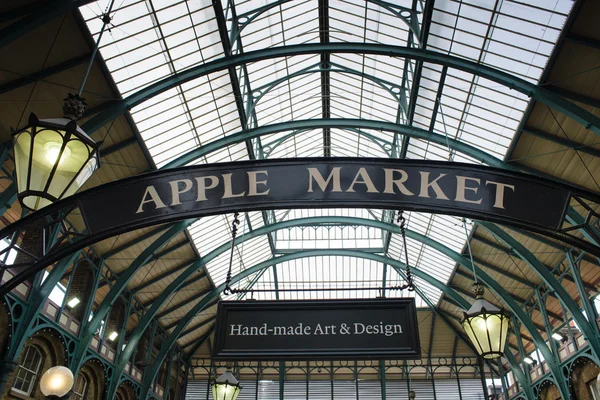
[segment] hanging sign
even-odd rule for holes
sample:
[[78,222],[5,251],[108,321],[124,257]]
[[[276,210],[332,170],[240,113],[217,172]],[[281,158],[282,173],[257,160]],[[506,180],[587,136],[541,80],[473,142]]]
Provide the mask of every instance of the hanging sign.
[[382,299],[310,301],[225,301],[219,303],[213,357],[217,359],[230,360],[315,360],[368,359],[420,359],[421,351],[414,298]]
[[291,208],[319,208],[360,207],[409,210],[456,215],[517,225],[528,228],[536,227],[554,230],[560,228],[571,192],[565,187],[534,176],[477,165],[442,162],[384,159],[317,158],[243,162],[193,166],[150,173],[99,187],[83,193],[77,199],[88,230],[92,234],[123,230],[125,226],[133,228],[193,217],[238,211]]

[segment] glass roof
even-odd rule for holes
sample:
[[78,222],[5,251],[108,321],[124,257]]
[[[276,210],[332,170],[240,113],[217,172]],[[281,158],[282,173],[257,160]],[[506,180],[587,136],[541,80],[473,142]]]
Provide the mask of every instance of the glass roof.
[[[259,0],[214,2],[210,0],[179,1],[167,0],[116,0],[110,30],[103,35],[100,50],[123,98],[151,84],[193,66],[228,55],[268,48],[308,43],[357,42],[419,47],[426,37],[426,49],[474,61],[537,83],[572,7],[573,1],[436,0],[430,21],[424,21],[425,1],[342,0],[270,1]],[[356,118],[413,125],[464,142],[502,159],[506,154],[530,99],[498,84],[452,68],[382,55],[335,54],[292,56],[255,62],[198,78],[147,100],[130,112],[158,168],[190,150],[248,128],[289,121],[326,118]],[[193,162],[208,163],[254,159],[320,156],[383,157],[474,162],[468,155],[455,153],[446,147],[414,138],[404,141],[400,135],[383,131],[333,128],[278,133],[226,147]],[[245,287],[315,289],[307,292],[256,293],[256,298],[284,298],[375,297],[380,293],[359,288],[399,285],[403,281],[393,268],[369,259],[332,255],[322,255],[285,261],[240,283]],[[403,260],[402,238],[394,233],[388,243],[386,231],[358,226],[319,225],[286,229],[237,245],[234,258],[235,273],[276,256],[317,249],[357,250]],[[243,215],[241,230],[247,232],[265,224],[306,217],[347,216],[391,222],[391,212],[379,210],[318,209],[253,212]],[[440,242],[460,253],[467,237],[459,217],[407,212],[408,228]],[[204,217],[188,230],[202,256],[230,239],[231,215]],[[456,263],[422,243],[408,239],[407,246],[410,266],[421,269],[447,283]],[[95,39],[102,25],[100,18],[111,0],[101,0],[80,9]],[[216,285],[223,283],[228,266],[228,253],[208,264],[209,275]],[[417,279],[418,287],[433,305],[440,299],[440,291]],[[349,288],[345,291],[323,291],[319,288]],[[417,305],[426,307],[426,301],[418,296]]]

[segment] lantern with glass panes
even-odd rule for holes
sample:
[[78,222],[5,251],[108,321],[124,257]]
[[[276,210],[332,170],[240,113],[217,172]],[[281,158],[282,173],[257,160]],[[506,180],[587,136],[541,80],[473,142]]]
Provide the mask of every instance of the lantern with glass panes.
[[474,279],[473,292],[476,296],[476,300],[468,311],[464,313],[464,317],[461,323],[464,329],[480,356],[486,359],[502,358],[508,332],[509,320],[509,315],[499,308],[484,299],[485,289],[478,281],[466,225],[466,221],[463,217],[463,224],[467,241],[467,246],[473,270]]
[[82,116],[85,105],[84,99],[77,95],[70,94],[65,100],[63,108],[64,118],[46,119],[40,119],[32,112],[29,117],[29,122],[27,126],[13,134],[13,143],[18,192],[18,197],[23,205],[32,210],[38,210],[57,201],[74,194],[89,178],[98,167],[99,161],[98,150],[101,143],[96,143],[77,125],[76,120]]
[[238,381],[230,370],[230,366],[228,364],[226,372],[214,381],[212,383],[212,391],[214,400],[236,400],[240,392],[242,387]]

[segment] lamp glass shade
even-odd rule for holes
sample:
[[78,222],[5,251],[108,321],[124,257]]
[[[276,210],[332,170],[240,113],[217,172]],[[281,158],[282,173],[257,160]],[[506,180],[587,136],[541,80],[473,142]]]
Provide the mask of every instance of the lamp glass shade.
[[74,378],[73,374],[69,368],[62,366],[58,366],[48,369],[42,376],[40,382],[40,389],[45,396],[56,396],[61,397],[70,392],[73,387],[74,382]]
[[236,400],[241,390],[241,386],[235,377],[230,371],[226,371],[226,372],[213,382],[212,388],[213,398],[215,400]]
[[39,120],[35,115],[31,113],[28,126],[13,134],[13,142],[19,199],[24,206],[33,210],[38,210],[63,198],[73,195],[89,178],[98,167],[98,147],[73,120],[66,118]]
[[506,340],[508,331],[509,319],[508,315],[490,303],[479,297],[468,312],[464,314],[464,318],[462,324],[464,330],[480,355],[485,359],[493,359],[503,356],[503,351],[506,344]]

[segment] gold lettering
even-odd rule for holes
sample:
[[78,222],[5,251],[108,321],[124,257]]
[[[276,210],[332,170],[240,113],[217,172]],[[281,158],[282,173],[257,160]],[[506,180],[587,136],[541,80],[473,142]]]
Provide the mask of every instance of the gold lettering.
[[340,171],[341,167],[334,167],[326,180],[325,180],[317,168],[307,168],[309,175],[309,187],[308,192],[313,192],[313,187],[312,185],[313,179],[321,189],[321,191],[325,191],[331,180],[333,180],[333,187],[332,192],[341,192],[340,177]]
[[224,182],[224,194],[222,198],[224,198],[243,197],[245,195],[245,191],[237,194],[233,194],[232,189],[232,174],[230,173],[228,174],[222,174]]
[[[198,185],[197,198],[196,202],[205,201],[207,200],[206,194],[206,190],[212,189],[216,187],[219,181],[219,179],[215,176],[205,176],[203,177],[196,177],[195,179]],[[207,187],[207,180],[210,180],[210,185],[209,183]]]
[[421,188],[420,192],[419,197],[429,198],[429,190],[430,186],[434,191],[437,199],[449,200],[442,190],[438,183],[437,184],[438,180],[447,175],[442,173],[430,183],[429,178],[430,172],[426,172],[420,171],[421,177]]
[[501,208],[504,209],[504,202],[505,188],[507,188],[511,189],[514,193],[515,187],[512,185],[504,184],[499,182],[491,181],[486,181],[486,185],[491,184],[496,186],[496,191],[495,202],[493,206],[493,207],[497,208]]
[[[143,208],[144,204],[151,202],[155,204],[155,209],[167,207],[160,198],[154,186],[151,185],[147,187],[143,196],[140,204],[135,214],[144,212]],[[150,198],[146,199],[149,194]]]
[[[181,179],[183,180],[170,181],[169,184],[171,187],[171,191],[172,199],[171,206],[181,204],[180,198],[180,194],[184,193],[192,189],[192,181],[188,179]],[[180,182],[184,184],[184,188],[181,190],[179,190],[179,186]]]
[[[408,190],[404,184],[408,179],[408,174],[404,170],[398,169],[384,169],[385,175],[385,188],[384,193],[395,194],[394,185],[399,189],[401,193],[407,196],[413,196],[414,194]],[[394,179],[394,173],[400,173],[400,179]]]
[[476,194],[478,190],[478,187],[469,187],[465,185],[467,180],[476,182],[479,186],[480,182],[480,179],[476,178],[460,176],[456,176],[457,182],[457,190],[455,200],[457,201],[478,204],[482,204],[482,199],[476,200],[470,200],[466,199],[465,194],[466,190],[472,191]]
[[257,185],[262,185],[267,186],[267,180],[257,181],[257,174],[263,174],[268,176],[268,170],[262,170],[260,171],[248,171],[249,189],[248,196],[269,195],[270,189],[262,192],[258,192]]
[[[379,193],[375,187],[372,181],[365,168],[360,168],[357,173],[349,188],[345,191],[350,192],[355,192],[354,187],[355,184],[365,184],[368,193]],[[363,179],[359,181],[359,177]]]

